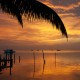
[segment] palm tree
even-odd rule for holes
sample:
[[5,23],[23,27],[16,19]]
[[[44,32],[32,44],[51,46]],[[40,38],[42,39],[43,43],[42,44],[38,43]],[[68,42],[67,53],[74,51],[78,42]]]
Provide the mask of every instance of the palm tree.
[[22,18],[23,14],[26,18],[27,17],[31,19],[35,19],[35,18],[39,19],[43,19],[48,21],[54,26],[55,25],[57,29],[61,31],[62,35],[66,36],[68,38],[67,32],[64,25],[62,21],[55,11],[49,7],[42,3],[36,0],[0,0],[0,9],[4,12],[9,14],[17,18],[18,22],[22,25],[23,28],[23,23]]

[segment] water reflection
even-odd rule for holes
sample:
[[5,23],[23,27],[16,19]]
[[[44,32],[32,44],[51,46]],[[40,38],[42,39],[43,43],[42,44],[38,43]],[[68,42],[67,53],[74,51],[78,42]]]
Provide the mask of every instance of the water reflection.
[[54,58],[55,56],[54,60],[55,58],[55,69],[56,67],[56,61],[57,57],[55,52],[54,56],[55,54]]
[[33,79],[35,76],[35,53],[33,53],[34,61],[34,66],[33,75]]
[[[31,51],[19,52],[18,51],[16,55],[20,55],[21,57],[22,58],[18,57],[14,57],[16,58],[16,62],[12,70],[12,74],[13,73],[11,77],[10,78],[7,74],[7,71],[3,71],[3,73],[4,74],[0,75],[0,80],[19,80],[17,79],[22,80],[80,80],[80,55],[79,51],[78,53],[66,53],[60,52],[60,53],[56,51],[54,53],[53,51],[51,52],[47,51],[49,52],[45,51],[41,50],[42,51],[38,50],[40,51]],[[21,59],[21,63],[20,60],[20,58]],[[3,78],[6,77],[6,79]],[[14,60],[13,62],[15,62]],[[20,65],[19,63],[20,62]]]
[[46,60],[45,59],[45,55],[42,49],[43,61],[43,74],[44,72]]

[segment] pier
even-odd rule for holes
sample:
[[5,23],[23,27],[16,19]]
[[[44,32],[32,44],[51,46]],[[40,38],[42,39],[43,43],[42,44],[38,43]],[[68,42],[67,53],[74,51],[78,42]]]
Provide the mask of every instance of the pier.
[[6,68],[10,68],[10,76],[11,74],[11,69],[13,66],[13,57],[12,59],[13,53],[14,53],[16,52],[11,49],[6,49],[8,50],[4,50],[4,56],[3,58],[0,54],[0,72],[4,70]]

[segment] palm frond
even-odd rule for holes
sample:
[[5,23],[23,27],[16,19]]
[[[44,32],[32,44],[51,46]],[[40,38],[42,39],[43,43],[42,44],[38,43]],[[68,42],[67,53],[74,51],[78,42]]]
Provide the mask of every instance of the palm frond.
[[44,4],[36,0],[0,0],[0,9],[2,9],[2,11],[12,15],[16,17],[17,18],[19,23],[23,26],[22,17],[22,15],[28,15],[29,18],[33,18],[44,19],[52,23],[53,27],[55,25],[57,29],[61,31],[63,35],[66,35],[64,36],[68,37],[67,32],[64,25],[62,21],[55,11]]

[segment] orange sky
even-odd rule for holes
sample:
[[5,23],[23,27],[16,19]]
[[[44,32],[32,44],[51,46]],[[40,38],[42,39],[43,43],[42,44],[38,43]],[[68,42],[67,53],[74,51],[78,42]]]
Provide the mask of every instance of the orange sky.
[[24,19],[23,22],[24,22],[24,26],[23,30],[17,21],[16,18],[14,18],[11,16],[7,14],[5,14],[1,12],[0,13],[0,48],[1,50],[6,48],[23,49],[72,49],[79,50],[80,44],[80,14],[77,12],[80,10],[76,8],[80,8],[80,2],[79,0],[75,1],[72,4],[71,1],[67,3],[66,4],[66,0],[65,1],[61,0],[62,2],[58,1],[60,0],[53,2],[52,0],[38,0],[41,1],[55,10],[61,18],[66,27],[68,34],[69,38],[68,39],[68,43],[67,40],[64,36],[62,36],[61,32],[55,29],[55,27],[53,28],[51,24],[43,20],[38,20],[38,21],[36,20],[31,22]]

